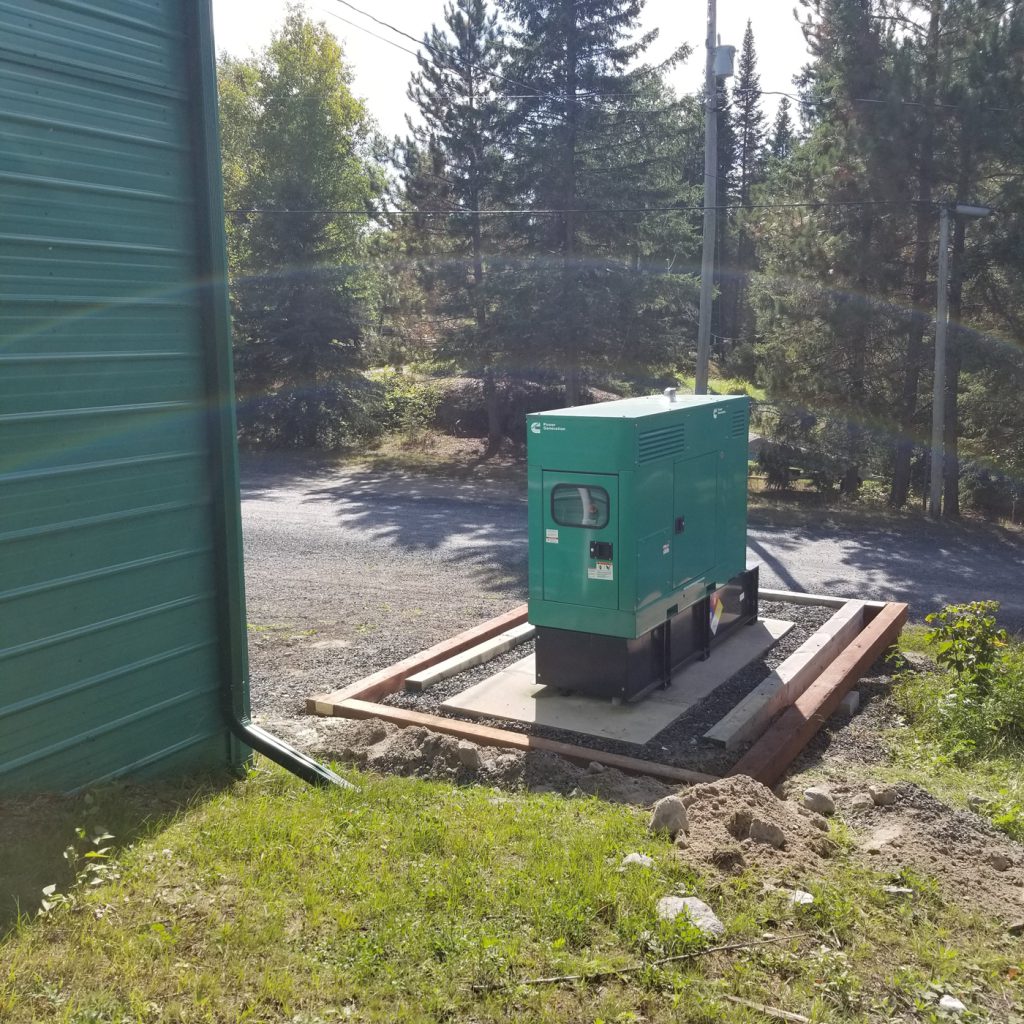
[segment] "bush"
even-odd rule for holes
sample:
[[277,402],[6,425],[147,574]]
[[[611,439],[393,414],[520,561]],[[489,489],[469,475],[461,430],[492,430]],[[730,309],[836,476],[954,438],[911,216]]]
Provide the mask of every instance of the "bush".
[[374,410],[381,431],[398,431],[403,435],[405,443],[410,445],[421,442],[426,433],[434,424],[439,404],[442,400],[443,390],[439,382],[432,380],[423,380],[390,367],[369,371],[366,378],[377,388]]
[[943,744],[956,760],[969,760],[976,755],[992,753],[999,748],[1024,744],[1024,649],[1009,646],[1006,631],[996,625],[997,602],[985,601],[947,607],[926,617],[926,622],[933,627],[927,636],[938,664],[948,672],[947,685],[940,690],[937,723],[941,726]]
[[1017,522],[1024,516],[1024,483],[984,467],[974,466],[965,466],[961,473],[960,490],[962,499],[973,509],[990,518],[1002,518]]
[[283,389],[271,394],[242,398],[238,405],[239,436],[242,441],[267,448],[303,448],[331,450],[349,448],[374,440],[383,430],[377,413],[381,391],[360,375],[348,378],[310,387]]

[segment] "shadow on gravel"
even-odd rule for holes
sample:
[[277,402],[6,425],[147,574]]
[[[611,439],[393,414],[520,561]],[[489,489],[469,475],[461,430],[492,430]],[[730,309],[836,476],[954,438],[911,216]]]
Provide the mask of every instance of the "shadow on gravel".
[[[997,526],[978,523],[940,524],[919,520],[889,523],[867,519],[855,523],[830,521],[786,527],[776,523],[757,532],[771,534],[766,545],[752,540],[749,547],[782,579],[799,589],[800,548],[817,544],[831,546],[837,572],[817,585],[824,592],[910,602],[913,617],[917,619],[945,604],[990,599],[1001,602],[1000,621],[1013,631],[1024,629],[1024,538]],[[852,590],[851,578],[861,582]],[[780,551],[786,564],[779,562]]]
[[332,503],[340,526],[358,533],[371,542],[393,545],[408,554],[422,553],[450,565],[459,565],[475,572],[484,588],[496,593],[523,593],[526,580],[527,552],[526,506],[524,502],[475,500],[473,485],[415,477],[382,480],[355,476],[339,484],[310,490],[306,500]]

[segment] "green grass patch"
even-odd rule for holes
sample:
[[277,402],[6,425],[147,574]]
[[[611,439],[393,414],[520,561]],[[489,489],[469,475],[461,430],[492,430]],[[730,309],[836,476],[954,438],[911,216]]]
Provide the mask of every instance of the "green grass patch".
[[[998,925],[944,904],[927,880],[901,880],[915,888],[915,899],[892,900],[881,888],[889,879],[839,858],[805,884],[817,899],[811,907],[794,907],[753,873],[724,881],[703,877],[664,839],[649,836],[641,809],[548,795],[515,794],[406,779],[356,776],[360,791],[316,790],[263,763],[245,781],[223,789],[202,788],[183,804],[180,793],[115,787],[69,803],[53,820],[54,840],[88,847],[92,830],[124,828],[134,839],[103,858],[104,871],[58,886],[59,899],[43,917],[23,918],[0,944],[0,1019],[11,1022],[193,1022],[476,1021],[583,1022],[758,1021],[758,1013],[725,1000],[726,995],[787,1008],[817,1021],[932,1020],[937,991],[959,995],[971,1008],[973,1020],[1003,1020],[1017,995],[1017,948]],[[685,923],[664,924],[655,918],[656,899],[671,892],[695,893],[710,902],[728,926],[724,944],[776,940],[706,955],[707,941]],[[529,985],[529,978],[617,969],[686,953],[693,957],[588,984]],[[619,871],[621,857],[636,850],[651,854],[655,868]],[[61,831],[89,807],[91,824],[84,837]],[[175,811],[148,814],[172,800]]]

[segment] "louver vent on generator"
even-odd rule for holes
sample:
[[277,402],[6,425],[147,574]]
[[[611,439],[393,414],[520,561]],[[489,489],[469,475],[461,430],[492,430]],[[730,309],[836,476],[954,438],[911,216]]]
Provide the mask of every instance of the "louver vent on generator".
[[732,422],[732,437],[738,437],[745,436],[748,430],[746,410],[738,410],[733,413]]
[[685,423],[678,423],[670,426],[641,432],[638,436],[637,451],[637,464],[644,464],[668,456],[683,452],[686,448]]

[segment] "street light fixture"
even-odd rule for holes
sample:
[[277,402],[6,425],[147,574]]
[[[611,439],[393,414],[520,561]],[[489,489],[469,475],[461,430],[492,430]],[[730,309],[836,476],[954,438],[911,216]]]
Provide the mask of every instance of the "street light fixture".
[[940,517],[945,463],[945,441],[944,437],[946,356],[948,324],[948,282],[950,269],[949,238],[951,214],[967,218],[980,218],[994,214],[994,210],[988,207],[966,204],[943,203],[939,209],[940,220],[934,367],[931,469],[929,504],[929,515],[936,520]]

